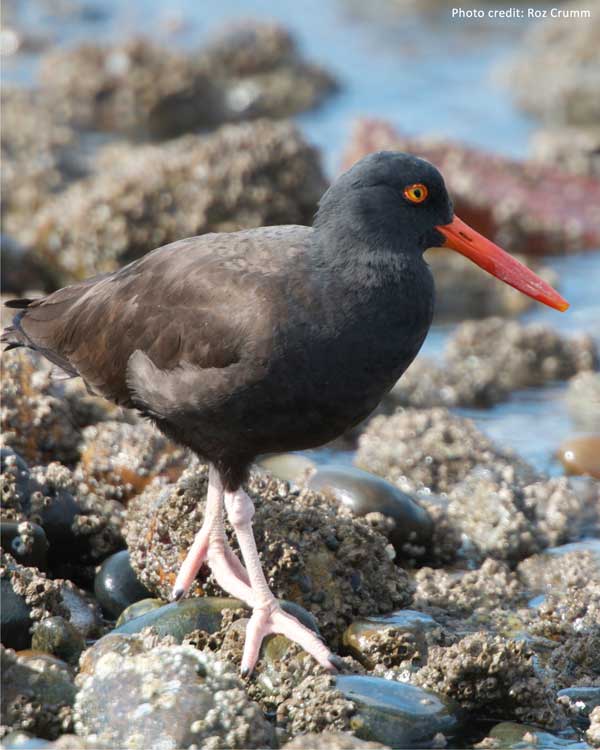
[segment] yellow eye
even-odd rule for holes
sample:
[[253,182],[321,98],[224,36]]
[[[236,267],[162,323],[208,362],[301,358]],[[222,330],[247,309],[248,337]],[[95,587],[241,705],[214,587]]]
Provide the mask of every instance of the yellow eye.
[[403,194],[406,199],[414,203],[422,203],[428,196],[428,189],[425,185],[420,183],[416,183],[409,186],[404,189]]

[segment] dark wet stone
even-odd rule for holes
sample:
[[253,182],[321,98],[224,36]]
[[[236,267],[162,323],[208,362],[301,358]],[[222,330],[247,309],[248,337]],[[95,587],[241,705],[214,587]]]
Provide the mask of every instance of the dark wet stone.
[[590,747],[586,742],[582,742],[573,737],[560,737],[532,726],[513,722],[502,722],[491,729],[489,736],[500,743],[499,745],[492,745],[492,747],[500,747],[508,750],[525,748],[543,748],[547,750],[585,750]]
[[56,616],[42,620],[34,626],[31,643],[33,648],[56,656],[71,664],[77,664],[80,655],[86,646],[84,638],[80,632],[73,624],[62,617]]
[[600,480],[600,434],[570,438],[562,443],[558,451],[558,456],[567,474],[587,475]]
[[117,618],[130,605],[140,600],[150,597],[150,593],[138,580],[130,565],[128,550],[123,550],[107,558],[101,566],[96,576],[94,584],[94,592],[104,612],[108,617]]
[[72,681],[63,669],[50,664],[41,664],[34,669],[29,663],[23,662],[12,652],[1,647],[0,652],[2,663],[3,688],[1,697],[3,724],[11,730],[25,730],[45,739],[54,739],[71,728],[71,708],[74,701],[76,690]]
[[292,453],[283,453],[264,456],[257,462],[258,466],[280,479],[300,484],[304,484],[308,476],[317,468],[315,463],[309,458],[300,454]]
[[116,628],[113,633],[131,634],[136,633],[147,627],[151,627],[160,636],[172,635],[180,644],[186,636],[194,630],[201,630],[211,633],[216,632],[220,627],[223,609],[235,609],[245,606],[239,600],[231,598],[209,597],[198,597],[178,602],[174,602],[149,611],[145,614],[128,621]]
[[427,650],[426,633],[438,630],[442,627],[429,615],[413,610],[401,610],[384,616],[376,616],[355,621],[344,632],[342,642],[346,649],[366,667],[372,669],[377,663],[388,667],[400,666],[413,659],[420,661],[425,657]]
[[73,534],[72,527],[76,517],[81,510],[73,496],[67,491],[59,490],[51,494],[51,502],[41,516],[43,526],[52,545],[54,552],[63,545],[68,542],[73,541]]
[[97,637],[102,628],[102,619],[100,609],[97,603],[89,596],[75,586],[70,581],[66,581],[61,590],[62,601],[68,612],[69,618],[69,622],[82,634],[84,638],[90,638]]
[[432,539],[433,523],[427,511],[414,501],[412,497],[382,478],[353,467],[339,466],[326,466],[317,471],[308,481],[308,487],[332,496],[358,516],[363,516],[373,513],[379,513],[393,521],[389,529],[383,528],[399,555],[406,555],[406,545],[415,546],[426,546]]
[[[72,546],[75,540],[72,528],[76,516],[83,511],[72,494],[58,485],[42,485],[32,475],[24,460],[10,449],[3,449],[2,472],[7,474],[10,484],[6,489],[7,493],[5,500],[7,508],[13,508],[22,516],[27,516],[41,526],[51,547],[51,556],[64,557],[72,554]],[[13,554],[13,550],[7,549]]]
[[13,556],[18,563],[27,566],[33,566],[43,571],[46,567],[48,543],[44,530],[37,524],[26,522],[3,521],[0,525],[1,546]]
[[149,598],[145,598],[130,605],[121,613],[116,622],[116,628],[118,628],[122,625],[149,612],[164,606],[168,603],[160,599]]
[[435,693],[409,684],[363,675],[340,675],[335,678],[335,686],[344,696],[355,704],[357,711],[350,721],[351,730],[361,739],[378,741],[393,747],[413,747],[430,743],[436,734],[441,733],[449,737],[455,734],[459,726],[458,708],[452,702],[439,696]]
[[[3,518],[14,522],[29,521],[42,527],[48,541],[47,564],[54,577],[65,577],[89,585],[89,577],[94,575],[93,566],[124,546],[120,531],[125,512],[123,505],[115,498],[120,495],[119,488],[100,484],[79,470],[71,471],[66,465],[38,456],[39,465],[29,469],[12,454],[5,457],[2,478]],[[57,398],[48,370],[37,367],[34,357],[24,354],[18,359],[10,359],[12,379],[6,386],[9,392],[11,405],[7,419],[15,433],[21,435],[24,429],[29,434],[30,413],[39,411],[48,417],[48,428],[58,440],[62,440],[58,426],[52,427],[50,414],[61,418],[61,427],[74,433],[78,410],[74,402]],[[30,457],[34,449],[22,438],[18,438]],[[46,444],[45,439],[36,432],[36,445]],[[91,397],[87,396],[87,405],[91,408]],[[86,412],[87,406],[78,411]]]
[[29,631],[31,625],[30,614],[31,610],[23,598],[13,590],[10,580],[4,578],[0,581],[1,603],[0,617],[1,627],[1,641],[4,646],[17,650],[28,648],[31,643],[31,635]]

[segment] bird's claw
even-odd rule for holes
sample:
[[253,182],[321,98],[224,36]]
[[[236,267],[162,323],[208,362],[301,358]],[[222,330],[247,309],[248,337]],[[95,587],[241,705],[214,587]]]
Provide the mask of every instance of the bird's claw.
[[319,663],[326,669],[333,672],[337,671],[336,658],[328,649],[321,637],[305,626],[296,618],[284,611],[274,599],[265,606],[255,608],[247,626],[241,669],[242,676],[248,676],[253,670],[258,659],[261,645],[265,636],[271,634],[279,634],[283,635],[293,642],[297,643]]

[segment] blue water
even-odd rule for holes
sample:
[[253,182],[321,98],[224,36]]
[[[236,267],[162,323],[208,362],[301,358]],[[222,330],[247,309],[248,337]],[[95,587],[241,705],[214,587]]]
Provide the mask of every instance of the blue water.
[[[527,24],[494,22],[489,28],[451,20],[447,9],[434,18],[394,11],[392,2],[364,2],[345,0],[252,0],[223,0],[209,3],[196,0],[128,0],[127,4],[114,0],[87,4],[85,14],[50,16],[46,10],[52,5],[38,2],[24,4],[19,13],[30,29],[38,29],[58,42],[68,44],[91,39],[112,41],[135,34],[148,34],[171,46],[193,49],[222,24],[249,17],[280,21],[293,30],[304,55],[322,64],[340,80],[341,92],[322,108],[297,118],[309,138],[323,149],[327,168],[334,173],[339,165],[340,147],[346,142],[356,116],[384,116],[408,134],[437,133],[517,156],[524,156],[533,122],[513,108],[508,90],[494,83],[493,69],[510,54]],[[35,58],[6,61],[4,77],[15,80],[29,80],[35,71]],[[178,32],[169,31],[174,22],[182,27]]]
[[[327,68],[340,81],[340,91],[321,108],[296,118],[308,139],[321,148],[325,166],[332,177],[339,169],[342,153],[357,116],[382,117],[409,135],[435,133],[516,157],[525,157],[535,122],[515,108],[509,89],[497,83],[497,72],[515,52],[528,24],[524,21],[452,22],[449,7],[433,13],[402,12],[393,0],[226,0],[211,3],[198,0],[106,0],[102,2],[61,0],[52,3],[33,1],[16,5],[19,20],[30,32],[59,44],[71,44],[87,40],[113,41],[137,34],[147,34],[173,48],[195,49],[222,24],[246,18],[277,19],[293,31],[305,56]],[[551,456],[558,445],[573,429],[563,404],[564,384],[516,393],[509,401],[486,411],[462,410],[493,438],[514,448],[542,470],[559,471]],[[572,302],[572,308],[565,316],[537,304],[522,319],[547,323],[570,335],[579,329],[594,334],[600,342],[600,252],[548,260],[560,275],[560,291]],[[2,79],[29,84],[34,80],[38,56],[17,55],[4,60]],[[454,326],[434,327],[424,347],[424,354],[439,356]],[[326,451],[319,454],[320,460],[351,460],[351,453],[336,454]]]

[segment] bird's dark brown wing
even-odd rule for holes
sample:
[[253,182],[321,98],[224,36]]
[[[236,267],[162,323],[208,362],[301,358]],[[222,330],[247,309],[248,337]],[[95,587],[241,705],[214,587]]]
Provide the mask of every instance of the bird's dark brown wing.
[[20,344],[37,349],[70,372],[80,375],[93,390],[123,405],[148,406],[148,411],[167,410],[186,397],[202,400],[203,394],[213,399],[236,388],[244,378],[256,377],[257,363],[269,360],[267,348],[273,345],[274,310],[279,286],[271,281],[305,252],[313,230],[305,227],[285,226],[190,238],[160,248],[117,272],[66,288],[30,304],[14,319]]

